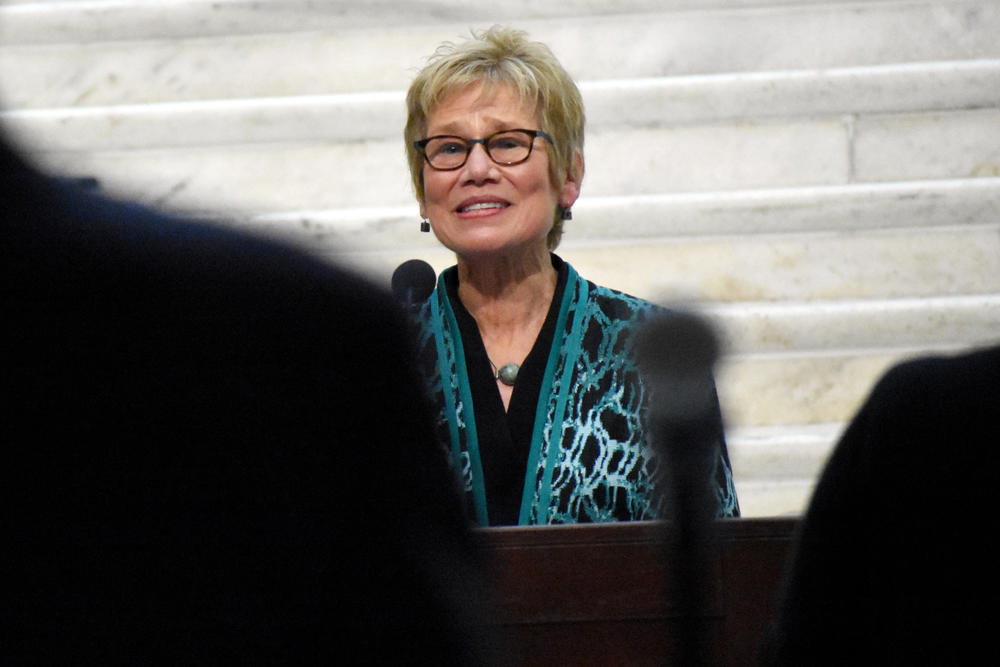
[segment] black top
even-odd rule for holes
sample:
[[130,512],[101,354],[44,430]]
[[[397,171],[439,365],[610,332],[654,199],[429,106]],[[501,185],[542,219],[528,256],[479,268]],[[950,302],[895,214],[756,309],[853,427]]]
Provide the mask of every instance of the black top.
[[[458,273],[456,269],[447,270],[444,275],[446,289],[461,333],[482,460],[489,525],[517,525],[524,484],[524,480],[540,390],[554,337],[556,323],[568,274],[567,264],[555,255],[550,255],[558,276],[554,296],[544,323],[531,351],[520,367],[508,409],[505,413],[495,377],[476,322],[458,298]],[[509,360],[494,360],[499,368]]]

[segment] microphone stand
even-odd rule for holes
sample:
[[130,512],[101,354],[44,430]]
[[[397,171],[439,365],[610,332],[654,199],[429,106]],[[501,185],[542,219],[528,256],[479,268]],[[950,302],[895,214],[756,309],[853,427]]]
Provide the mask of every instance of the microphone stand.
[[712,370],[718,355],[718,345],[713,331],[705,321],[692,314],[675,311],[651,321],[640,331],[637,341],[639,368],[648,392],[647,441],[659,460],[657,482],[664,515],[666,561],[673,564],[670,591],[679,612],[679,630],[671,664],[687,667],[707,667],[715,662],[708,624],[710,583],[709,566],[713,553],[713,521],[715,509],[712,481],[716,461],[719,417]]

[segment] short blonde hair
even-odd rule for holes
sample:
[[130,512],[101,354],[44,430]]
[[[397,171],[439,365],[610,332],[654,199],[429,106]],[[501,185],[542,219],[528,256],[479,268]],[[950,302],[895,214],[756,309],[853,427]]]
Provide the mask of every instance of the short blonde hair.
[[[552,183],[558,183],[574,169],[575,155],[583,153],[584,108],[581,95],[575,83],[546,45],[540,42],[529,41],[525,32],[507,27],[495,26],[483,32],[472,31],[472,38],[460,44],[445,42],[435,52],[411,84],[407,94],[407,120],[404,132],[405,147],[415,193],[418,200],[423,201],[425,194],[423,184],[423,157],[413,144],[426,134],[428,117],[440,102],[451,93],[475,83],[482,83],[487,88],[498,85],[509,85],[525,102],[534,103],[544,131],[552,137],[549,172]],[[563,228],[562,212],[557,208],[547,240],[549,250],[554,250],[561,239]],[[579,180],[583,176],[582,172],[574,175]]]

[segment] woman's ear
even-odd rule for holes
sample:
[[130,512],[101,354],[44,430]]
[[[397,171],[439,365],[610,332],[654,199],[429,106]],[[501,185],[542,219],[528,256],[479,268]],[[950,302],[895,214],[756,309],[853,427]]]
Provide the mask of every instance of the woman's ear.
[[584,169],[584,162],[582,154],[579,150],[575,150],[568,170],[558,198],[559,205],[566,209],[570,208],[575,202],[580,194],[580,190]]

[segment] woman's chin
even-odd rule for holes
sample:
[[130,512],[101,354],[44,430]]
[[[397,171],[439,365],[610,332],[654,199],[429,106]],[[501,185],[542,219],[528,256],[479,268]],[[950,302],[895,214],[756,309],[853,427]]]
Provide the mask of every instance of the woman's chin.
[[498,261],[523,260],[534,256],[547,255],[545,240],[527,242],[508,239],[486,238],[480,238],[459,244],[454,244],[449,248],[456,254],[460,260],[468,262],[494,262]]

